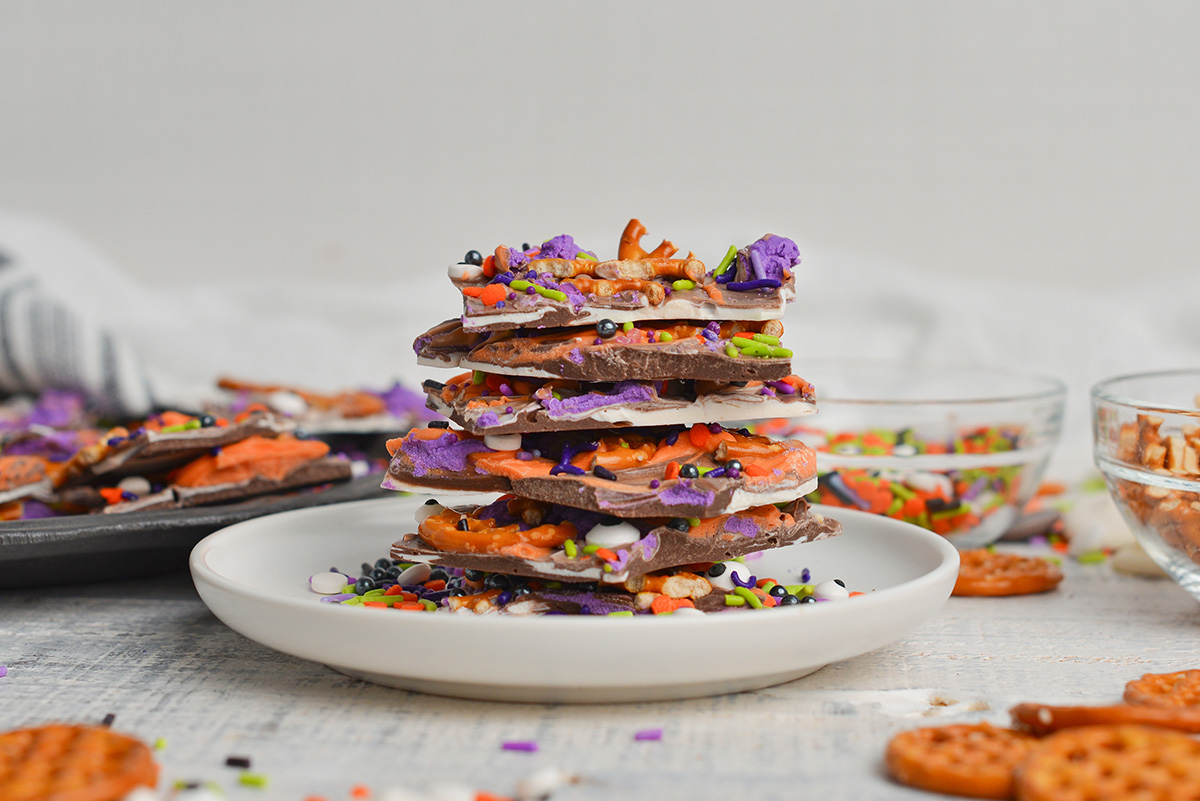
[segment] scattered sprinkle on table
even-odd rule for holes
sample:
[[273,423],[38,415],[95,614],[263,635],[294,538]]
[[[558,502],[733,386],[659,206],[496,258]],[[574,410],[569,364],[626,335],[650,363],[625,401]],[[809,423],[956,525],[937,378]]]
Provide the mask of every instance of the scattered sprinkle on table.
[[228,756],[225,761],[225,765],[230,767],[248,769],[251,767],[251,761],[249,757],[233,756]]
[[4,677],[8,674],[8,670],[7,666],[0,665],[0,678]]
[[167,746],[167,742],[165,738],[160,737],[155,740],[153,747],[154,751],[161,751],[165,750]]
[[372,793],[368,786],[361,784],[357,784],[352,787],[350,791],[351,797],[355,799],[365,799],[371,797]]
[[652,729],[646,729],[637,731],[634,737],[635,741],[658,741],[662,739],[663,731],[661,728],[654,728]]
[[268,783],[267,775],[262,774],[248,773],[244,773],[239,776],[238,783],[244,786],[262,789],[266,787]]
[[116,717],[115,713],[107,713],[104,717],[101,722],[101,726],[106,727],[111,727],[114,722]]
[[538,745],[536,741],[507,741],[502,744],[502,749],[509,751],[538,752]]

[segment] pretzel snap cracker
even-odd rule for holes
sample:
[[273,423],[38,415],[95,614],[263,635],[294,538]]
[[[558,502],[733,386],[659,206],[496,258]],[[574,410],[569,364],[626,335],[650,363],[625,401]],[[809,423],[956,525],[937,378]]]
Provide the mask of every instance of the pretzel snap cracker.
[[986,549],[974,549],[961,552],[959,576],[951,594],[959,596],[1003,596],[1039,593],[1054,589],[1063,579],[1061,571],[1056,565],[1044,559],[990,551]]
[[158,769],[147,744],[104,727],[52,724],[0,733],[0,797],[6,801],[117,801],[139,786],[153,787],[157,780]]
[[1014,724],[1039,735],[1070,728],[1098,725],[1141,725],[1165,728],[1191,733],[1200,733],[1200,709],[1122,704],[1106,706],[1056,706],[1028,703],[1024,703],[1013,707],[1010,712]]
[[1157,707],[1175,707],[1200,708],[1200,670],[1192,669],[1173,673],[1159,674],[1145,674],[1140,679],[1128,682],[1125,689],[1124,698],[1126,703]]
[[1056,733],[1037,743],[1016,769],[1014,781],[1018,801],[1060,801],[1064,799],[1137,799],[1141,801],[1194,801],[1200,798],[1200,742],[1177,732],[1141,726],[1093,726]]
[[979,798],[1006,799],[1012,796],[1012,771],[1037,740],[1028,733],[981,724],[958,724],[909,730],[896,735],[889,744],[885,757],[887,770],[890,776],[902,784],[930,791]]

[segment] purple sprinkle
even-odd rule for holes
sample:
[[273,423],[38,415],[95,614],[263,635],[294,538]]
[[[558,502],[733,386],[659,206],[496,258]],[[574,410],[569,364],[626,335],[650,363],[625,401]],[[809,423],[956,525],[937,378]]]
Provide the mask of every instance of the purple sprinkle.
[[337,594],[339,595],[322,596],[319,600],[326,603],[337,603],[355,597],[355,594]]
[[4,677],[8,674],[8,670],[7,666],[0,665],[0,678]]
[[705,476],[709,478],[724,477],[727,475],[727,470],[723,467],[718,467],[706,473]]
[[736,572],[730,571],[730,580],[737,586],[749,589],[753,589],[756,585],[757,581],[757,577],[752,575],[744,582],[740,580]]
[[663,734],[663,729],[659,728],[654,728],[652,729],[646,729],[637,731],[634,736],[635,741],[661,741]]
[[716,423],[712,423],[708,425],[708,429],[710,433],[715,435],[720,434],[723,430],[722,426]]
[[760,278],[742,282],[732,282],[727,284],[727,288],[733,291],[747,291],[757,289],[770,288],[775,289],[780,288],[781,284],[779,280],[768,278]]
[[523,461],[529,461],[534,458],[532,454],[528,452],[523,450],[519,450],[516,454],[516,459]]
[[782,381],[775,381],[767,383],[772,387],[779,392],[780,392],[786,395],[792,395],[796,393],[796,388],[788,382]]
[[527,295],[532,295],[537,294],[535,286],[531,285],[524,290]]
[[651,489],[657,489],[660,485],[660,481],[657,479],[652,479],[649,484]]
[[763,396],[768,396],[773,397],[777,395],[774,389],[768,386],[764,386],[760,389],[759,394]]
[[[499,390],[501,395],[508,396],[512,396],[515,394],[512,388],[509,384],[505,383],[500,383]],[[509,407],[509,413],[511,413],[511,407]]]
[[740,478],[740,470],[733,468],[725,468],[725,476],[729,478],[736,479]]
[[603,343],[603,339],[598,337],[596,339],[595,337],[593,344],[596,345],[600,345]]
[[507,300],[509,301],[513,301],[515,300],[517,296],[515,292],[509,292],[507,295]]
[[134,501],[138,499],[137,495],[131,492],[127,491],[121,491],[121,499],[125,501]]
[[110,447],[114,447],[124,441],[124,438],[118,437],[114,437],[106,440],[106,445]]
[[507,591],[502,591],[495,599],[496,605],[503,606],[509,603],[512,598],[512,594]]
[[538,752],[538,745],[536,741],[529,741],[509,741],[502,743],[502,749],[507,751]]
[[505,301],[499,301],[495,304],[497,308],[504,308],[505,306]]
[[809,568],[803,568],[800,577],[801,583],[809,583],[811,578],[811,574]]
[[1028,540],[1028,544],[1035,546],[1044,546],[1049,544],[1048,538],[1044,535],[1036,535]]
[[673,446],[677,442],[680,432],[678,431],[673,431],[668,434],[664,441],[667,446]]

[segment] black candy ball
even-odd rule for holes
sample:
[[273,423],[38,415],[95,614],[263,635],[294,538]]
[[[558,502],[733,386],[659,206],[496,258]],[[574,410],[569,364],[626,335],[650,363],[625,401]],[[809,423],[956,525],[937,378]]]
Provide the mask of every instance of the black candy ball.
[[769,593],[772,597],[781,598],[789,594],[786,588],[782,585],[775,584],[770,590]]
[[597,322],[596,329],[599,336],[603,338],[609,338],[615,335],[618,329],[617,324],[610,319],[605,318]]
[[667,523],[667,527],[676,530],[684,532],[688,531],[690,528],[688,521],[684,518],[673,518]]
[[699,477],[699,470],[695,464],[685,464],[680,467],[679,477],[684,478],[693,479]]
[[463,263],[475,265],[482,265],[483,261],[483,258],[480,252],[475,250],[470,250],[465,254]]
[[354,593],[360,596],[371,590],[376,589],[376,582],[369,577],[364,576],[358,579],[354,586]]
[[779,599],[779,605],[795,605],[802,601],[794,595],[786,594]]

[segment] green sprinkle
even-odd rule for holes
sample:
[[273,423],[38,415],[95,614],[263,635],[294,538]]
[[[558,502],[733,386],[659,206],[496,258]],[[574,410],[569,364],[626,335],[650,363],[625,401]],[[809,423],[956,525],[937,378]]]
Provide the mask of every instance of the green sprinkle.
[[1084,480],[1080,485],[1080,489],[1086,492],[1104,492],[1107,488],[1105,481],[1102,477],[1093,475]]
[[181,432],[187,430],[185,424],[174,425],[168,426],[161,428],[160,433],[165,433],[163,434]]
[[748,588],[739,586],[734,588],[734,593],[742,598],[753,608],[758,609],[763,607],[761,600]]
[[897,495],[885,513],[888,516],[894,516],[904,507],[905,500]]
[[566,294],[558,290],[538,288],[538,294],[544,297],[558,301],[563,302],[567,300]]
[[611,616],[632,617],[634,613],[631,611],[615,611],[607,614],[607,616]]
[[557,391],[552,390],[552,397],[557,400],[562,400],[562,394]]
[[240,774],[238,781],[240,785],[262,789],[266,787],[269,782],[265,774],[247,773]]
[[894,495],[905,500],[915,497],[915,493],[903,484],[894,481],[890,483],[890,488]]
[[762,343],[778,346],[781,343],[778,337],[757,333],[752,335],[753,340]]
[[199,419],[193,419],[184,424],[185,430],[193,430],[201,428],[201,424]]
[[563,546],[565,552],[568,557],[572,559],[576,558],[578,552],[575,541],[572,539],[568,539],[564,541]]
[[603,566],[604,572],[609,573],[613,572],[613,568],[611,564],[606,562]]
[[768,355],[772,358],[791,358],[793,355],[793,351],[787,348],[781,347],[770,347],[768,350]]
[[721,275],[729,268],[736,256],[737,252],[737,246],[731,245],[722,260],[714,271],[713,275]]
[[355,588],[353,584],[345,584],[342,589],[342,594],[353,593]]
[[785,585],[785,587],[790,594],[800,597],[813,594],[814,589],[814,585],[810,584],[795,584],[793,585]]
[[726,606],[743,606],[746,602],[744,598],[738,595],[728,594],[724,598]]
[[473,384],[477,385],[481,385],[485,383],[486,379],[486,374],[482,371],[476,370],[473,371],[472,380]]
[[686,518],[690,528],[694,528],[700,525],[700,518]]
[[732,343],[728,343],[725,350],[727,355],[732,358],[736,358],[740,355],[738,349]]
[[593,261],[598,261],[600,260],[596,257],[590,254],[582,251],[575,257],[578,261],[579,259]]
[[1079,554],[1076,558],[1079,563],[1084,564],[1094,564],[1101,563],[1107,560],[1107,555],[1102,551],[1091,551]]
[[436,611],[437,607],[436,603],[432,601],[425,599],[418,599],[419,603],[420,603],[424,606],[426,610],[431,612]]
[[160,737],[155,740],[153,746],[154,750],[159,751],[164,751],[167,747],[167,742],[165,738]]
[[585,554],[592,555],[596,553],[600,548],[602,546],[596,545],[586,545],[582,550]]
[[769,354],[769,346],[749,340],[740,338],[735,341],[742,356],[761,357],[767,357]]
[[623,331],[627,332],[631,330],[635,327],[634,323],[632,321],[628,321],[623,323],[622,327]]
[[779,584],[773,580],[768,579],[764,584],[761,589],[769,594],[771,589]]
[[695,289],[695,284],[693,281],[686,279],[680,279],[672,282],[672,288],[677,291]]
[[666,332],[661,332],[658,336],[659,342],[668,342],[673,340],[673,336]]
[[509,287],[516,291],[525,291],[531,284],[530,282],[518,279],[510,282]]
[[386,590],[378,588],[370,590],[363,593],[363,597],[368,597],[373,598],[384,595]]

